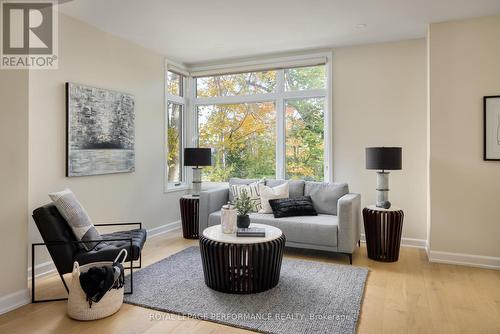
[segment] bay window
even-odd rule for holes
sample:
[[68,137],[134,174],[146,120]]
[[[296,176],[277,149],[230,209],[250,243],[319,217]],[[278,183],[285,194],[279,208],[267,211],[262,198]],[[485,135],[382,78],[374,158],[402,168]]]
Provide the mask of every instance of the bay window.
[[329,92],[331,82],[329,64],[330,54],[322,57],[285,60],[281,66],[276,61],[269,65],[256,65],[253,71],[251,63],[237,68],[220,66],[216,68],[197,67],[186,69],[186,76],[173,72],[167,76],[168,150],[168,183],[183,182],[182,145],[213,148],[213,166],[204,168],[204,181],[225,182],[231,177],[252,178],[278,178],[328,181],[332,179],[331,162],[331,122]]

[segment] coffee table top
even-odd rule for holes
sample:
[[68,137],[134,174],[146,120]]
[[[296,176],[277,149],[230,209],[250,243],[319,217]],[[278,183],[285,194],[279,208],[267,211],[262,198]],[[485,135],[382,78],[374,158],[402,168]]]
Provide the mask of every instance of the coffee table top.
[[206,228],[203,232],[204,237],[213,241],[224,243],[239,244],[248,244],[261,243],[271,241],[277,239],[282,235],[282,231],[275,227],[268,225],[254,223],[250,223],[250,227],[265,228],[266,233],[266,237],[237,237],[236,233],[232,234],[226,234],[222,232],[222,228],[220,224]]

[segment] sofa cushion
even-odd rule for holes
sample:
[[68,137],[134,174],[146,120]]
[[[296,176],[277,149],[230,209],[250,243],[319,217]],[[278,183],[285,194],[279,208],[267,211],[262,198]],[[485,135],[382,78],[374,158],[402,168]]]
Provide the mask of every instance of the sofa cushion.
[[[234,178],[230,178],[229,181],[229,188],[230,190],[232,185],[248,185],[252,183],[260,181],[261,180],[255,179],[248,179]],[[229,201],[233,202],[234,200],[234,198],[231,190],[229,192]]]
[[[282,230],[286,237],[287,241],[291,242],[324,246],[337,247],[337,237],[338,223],[337,216],[319,214],[318,216],[307,216],[278,218],[274,218],[273,214],[268,214],[250,213],[251,223],[259,223],[274,226]],[[210,214],[209,218],[208,225],[212,226],[220,224],[220,219],[221,211]]]
[[335,183],[317,182],[305,181],[304,196],[311,196],[313,203],[315,208],[318,213],[323,214],[337,215],[337,203],[340,198],[345,195],[349,193],[349,191],[347,183]]
[[287,182],[289,183],[289,197],[291,198],[300,197],[304,196],[304,191],[305,181],[303,180],[266,180],[266,185],[271,187],[275,187],[284,183]]
[[[79,262],[80,265],[96,262],[105,261],[113,261],[122,249],[126,249],[128,253],[126,261],[130,261],[132,255],[132,260],[138,260],[147,237],[147,233],[145,229],[134,229],[132,230],[120,231],[102,235],[103,241],[96,246],[95,248],[88,252],[78,252],[75,256],[74,260]],[[111,241],[106,241],[106,239],[127,239],[132,238],[132,252],[131,249],[129,240]]]

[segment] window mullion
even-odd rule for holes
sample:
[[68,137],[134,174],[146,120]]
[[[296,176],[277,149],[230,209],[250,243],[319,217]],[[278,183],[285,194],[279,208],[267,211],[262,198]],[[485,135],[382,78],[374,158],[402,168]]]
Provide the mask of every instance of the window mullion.
[[[186,88],[186,92],[185,96],[186,100],[186,119],[184,125],[186,132],[184,139],[185,141],[185,147],[196,147],[197,143],[195,137],[197,134],[197,130],[195,124],[196,120],[195,116],[195,112],[194,97],[196,93],[195,86],[195,80],[191,77],[186,77],[185,79],[186,83],[185,88]],[[191,184],[192,180],[192,174],[191,167],[183,167],[185,173],[184,182],[187,184]]]
[[284,90],[284,70],[277,70],[277,79],[276,92],[278,97],[275,101],[276,115],[276,179],[285,179],[286,175],[285,170],[285,165],[286,161],[285,154],[286,150],[285,139],[286,134],[285,113],[285,105],[283,96]]
[[264,94],[243,95],[239,96],[228,96],[206,97],[195,97],[194,103],[197,105],[208,105],[229,104],[252,103],[256,103],[272,101],[278,98],[279,94],[273,93],[268,93]]

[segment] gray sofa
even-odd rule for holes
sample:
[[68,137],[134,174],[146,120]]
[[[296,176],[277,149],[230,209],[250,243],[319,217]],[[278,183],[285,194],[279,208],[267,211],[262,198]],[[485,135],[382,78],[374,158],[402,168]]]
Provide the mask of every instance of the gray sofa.
[[[280,218],[274,218],[273,214],[250,213],[251,222],[270,225],[280,228],[287,238],[286,246],[290,247],[314,249],[342,253],[349,256],[350,263],[352,264],[352,254],[360,238],[361,210],[361,198],[359,194],[349,193],[347,183],[328,183],[294,180],[288,181],[290,198],[307,195],[311,196],[315,208],[319,216],[307,216]],[[199,222],[200,233],[207,227],[220,224],[221,207],[233,198],[230,193],[229,186],[215,189],[205,190],[200,193]],[[242,179],[232,178],[228,184],[248,184],[257,180]],[[266,180],[266,185],[273,187],[287,181],[281,180]]]

